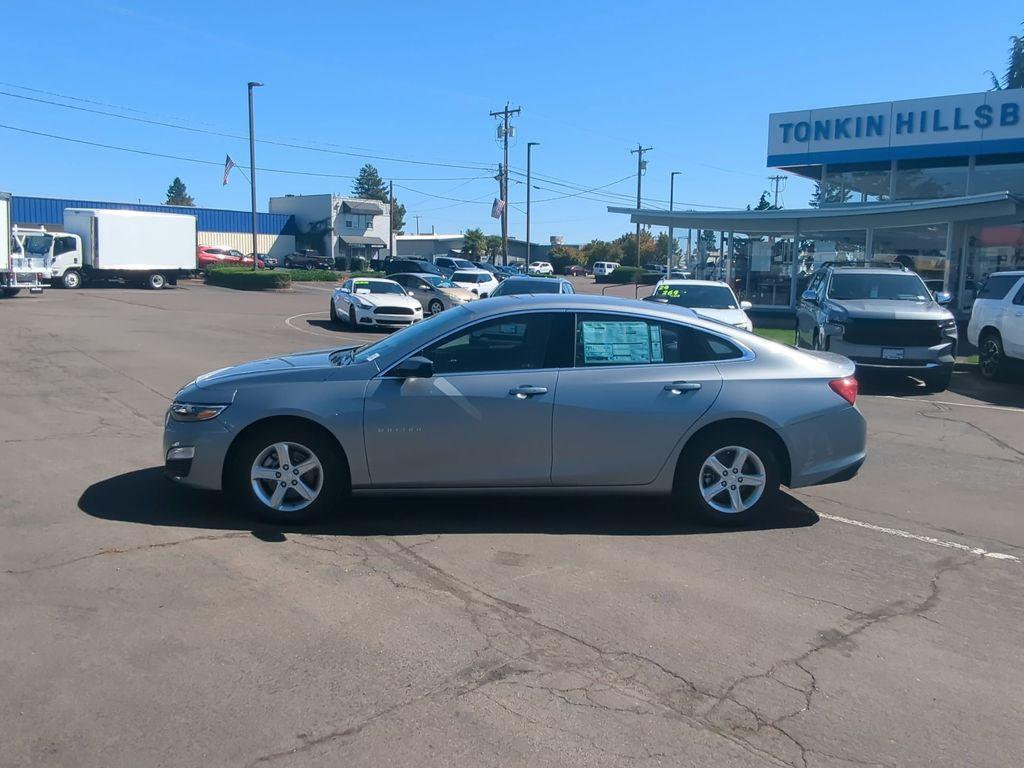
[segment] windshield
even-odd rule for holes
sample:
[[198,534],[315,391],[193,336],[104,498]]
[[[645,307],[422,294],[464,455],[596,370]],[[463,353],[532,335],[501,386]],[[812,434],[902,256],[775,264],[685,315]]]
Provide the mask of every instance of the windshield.
[[374,294],[404,294],[405,290],[397,283],[389,281],[362,281],[358,280],[353,282],[352,291],[357,294],[363,294],[367,293]]
[[653,297],[664,299],[669,303],[678,306],[693,308],[720,309],[729,310],[738,308],[738,304],[732,291],[728,286],[694,285],[688,285],[668,284],[657,287]]
[[41,255],[49,253],[53,238],[51,235],[32,235],[24,238],[24,249],[27,254],[32,254]]
[[455,288],[457,287],[451,280],[439,275],[431,275],[422,277],[425,281],[436,287],[447,288]]
[[558,293],[560,290],[560,283],[555,280],[520,280],[510,279],[502,283],[495,291],[493,295],[516,295],[527,294]]
[[372,344],[358,348],[352,356],[338,361],[361,363],[375,360],[379,357],[384,356],[399,348],[414,349],[423,346],[433,338],[437,332],[436,328],[439,324],[453,320],[465,319],[472,313],[464,307],[455,307],[402,329]]
[[475,265],[471,262],[467,260],[463,259],[454,258],[450,261],[456,268],[465,269],[475,268]]
[[462,272],[456,272],[451,279],[455,282],[470,283],[478,283],[487,282],[491,279],[489,274],[472,273]]
[[931,299],[930,293],[920,278],[914,274],[899,273],[895,274],[861,273],[837,273],[832,276],[828,294],[829,298],[840,300],[873,299],[882,300],[926,301]]

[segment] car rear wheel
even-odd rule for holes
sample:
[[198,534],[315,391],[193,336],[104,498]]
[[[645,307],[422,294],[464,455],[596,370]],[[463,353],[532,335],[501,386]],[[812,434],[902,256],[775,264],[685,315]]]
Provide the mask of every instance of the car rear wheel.
[[991,380],[1000,378],[1005,367],[1004,352],[1001,338],[998,333],[988,332],[979,340],[979,371],[984,378]]
[[428,314],[432,316],[437,314],[443,311],[444,309],[443,303],[438,299],[434,299],[429,302],[428,307]]
[[775,455],[775,445],[755,431],[728,430],[701,438],[686,448],[678,466],[675,487],[676,496],[688,510],[693,510],[708,523],[718,526],[744,526],[756,520],[775,503],[780,482],[779,463]]
[[329,315],[331,322],[336,324],[340,322],[340,319],[337,313],[333,298],[330,303]]
[[261,519],[275,523],[305,523],[321,517],[335,506],[348,490],[349,482],[347,468],[336,445],[317,429],[301,424],[278,424],[259,429],[246,437],[231,453],[226,467],[225,488],[236,502],[247,512]]
[[165,286],[166,280],[163,274],[157,273],[152,273],[147,276],[145,283],[146,287],[153,290],[160,290]]

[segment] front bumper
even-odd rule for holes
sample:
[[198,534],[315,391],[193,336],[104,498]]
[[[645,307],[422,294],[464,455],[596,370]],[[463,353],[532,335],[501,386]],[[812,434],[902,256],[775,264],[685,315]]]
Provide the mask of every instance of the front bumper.
[[402,327],[411,325],[423,319],[422,308],[410,315],[377,313],[373,308],[365,309],[356,307],[355,311],[357,324],[361,326],[394,327]]
[[[934,346],[865,345],[846,342],[841,336],[827,336],[825,350],[845,356],[855,363],[859,368],[897,371],[920,372],[953,366],[956,359],[956,339],[948,338]],[[882,351],[886,349],[895,349],[902,350],[902,359],[887,359]]]
[[220,490],[222,486],[222,474],[225,459],[234,435],[219,418],[204,422],[175,422],[167,416],[165,420],[163,443],[164,471],[168,478],[184,485],[201,489]]

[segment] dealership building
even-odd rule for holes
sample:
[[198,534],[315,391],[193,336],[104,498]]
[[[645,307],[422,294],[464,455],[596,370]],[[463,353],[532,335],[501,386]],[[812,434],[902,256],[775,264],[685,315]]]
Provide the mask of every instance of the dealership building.
[[[1024,268],[1024,89],[980,93],[770,114],[766,165],[820,183],[818,207],[756,211],[670,211],[612,207],[612,212],[630,215],[633,222],[650,225],[721,232],[724,256],[713,270],[731,281],[743,297],[764,310],[791,311],[814,270],[826,262],[899,262],[921,274],[932,288],[951,292],[957,311],[968,314],[979,284],[992,272]],[[695,260],[701,270],[710,266],[704,253]]]

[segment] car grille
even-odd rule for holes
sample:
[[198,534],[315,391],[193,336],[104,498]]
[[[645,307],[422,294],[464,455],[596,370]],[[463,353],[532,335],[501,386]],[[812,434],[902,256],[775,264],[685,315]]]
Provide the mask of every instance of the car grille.
[[411,307],[399,307],[395,306],[391,307],[387,306],[376,307],[373,314],[400,315],[413,315],[414,311]]
[[845,322],[844,341],[855,344],[890,346],[931,346],[941,343],[942,337],[939,322],[931,320],[849,319]]

